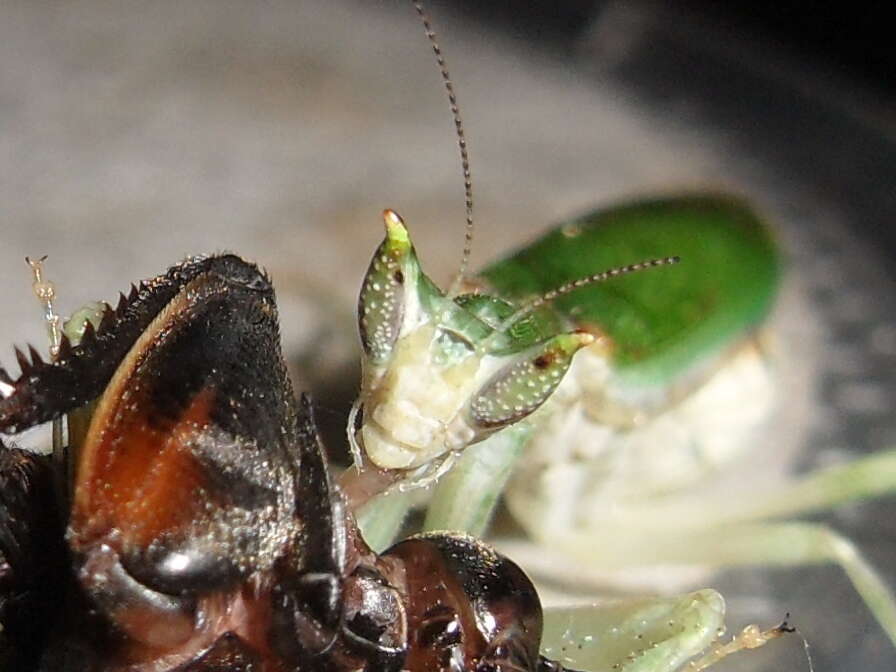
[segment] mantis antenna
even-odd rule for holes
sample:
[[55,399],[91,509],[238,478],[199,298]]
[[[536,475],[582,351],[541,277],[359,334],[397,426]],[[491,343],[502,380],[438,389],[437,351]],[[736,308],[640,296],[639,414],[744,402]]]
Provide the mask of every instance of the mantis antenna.
[[45,280],[43,276],[43,264],[48,256],[44,255],[38,259],[33,259],[25,256],[26,263],[30,266],[33,277],[32,290],[44,309],[44,317],[48,334],[50,355],[54,359],[58,356],[61,339],[60,319],[54,308],[55,294],[55,287],[53,283]]
[[[472,245],[474,228],[472,182],[467,142],[457,100],[456,92],[441,48],[438,43],[429,18],[420,0],[413,0],[413,5],[422,22],[425,33],[432,46],[447,93],[457,136],[464,182],[466,222],[465,241],[461,265],[459,271],[450,285],[447,295],[451,299],[459,294],[461,285],[466,276]],[[578,279],[555,289],[521,307],[503,322],[497,332],[502,332],[521,317],[531,312],[543,304],[587,285],[607,280],[622,275],[659,266],[674,264],[681,260],[677,257],[658,258],[612,269]]]
[[458,141],[464,184],[466,225],[464,249],[460,269],[450,285],[448,296],[453,297],[460,293],[460,287],[466,275],[471,253],[474,227],[473,218],[473,204],[472,183],[467,142],[457,100],[457,96],[441,48],[438,43],[430,21],[421,1],[415,0],[412,3],[422,22],[427,37],[431,44],[447,93]]
[[681,258],[675,255],[670,257],[658,258],[613,268],[580,278],[562,285],[522,305],[507,318],[502,321],[494,333],[498,334],[503,333],[515,323],[544,304],[570,293],[585,286],[602,282],[624,275],[663,266],[678,264]]
[[[36,260],[26,256],[25,260],[31,270],[33,278],[32,291],[44,309],[44,318],[48,336],[50,357],[53,362],[58,358],[61,341],[61,333],[60,316],[56,313],[54,303],[56,297],[54,284],[43,277],[43,264],[48,257],[44,255]],[[67,448],[63,440],[62,418],[55,418],[52,422],[51,434],[52,438],[52,461],[63,468],[67,463]],[[64,476],[57,480],[56,486],[59,494],[63,495],[62,501],[66,501],[68,492],[68,483]],[[66,468],[56,469],[56,474],[66,474]]]

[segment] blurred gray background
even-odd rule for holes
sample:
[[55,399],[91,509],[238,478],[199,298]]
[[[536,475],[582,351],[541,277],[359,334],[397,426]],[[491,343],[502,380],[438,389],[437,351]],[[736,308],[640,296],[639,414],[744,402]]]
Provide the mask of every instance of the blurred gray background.
[[[0,362],[12,364],[11,343],[43,345],[44,331],[23,256],[45,254],[64,314],[90,299],[112,299],[132,281],[157,274],[187,254],[231,249],[267,267],[278,289],[285,348],[303,387],[315,391],[331,424],[338,426],[354,386],[354,308],[361,277],[382,233],[380,210],[390,206],[405,216],[425,265],[443,283],[458,267],[463,240],[463,196],[453,128],[435,62],[413,10],[405,2],[195,0],[191,2],[38,2],[2,0],[0,4],[0,341]],[[588,9],[570,42],[539,42],[439,3],[430,8],[458,90],[470,145],[478,223],[473,268],[567,216],[622,198],[709,186],[745,193],[775,221],[792,266],[778,320],[785,345],[795,344],[787,378],[795,391],[769,444],[773,453],[798,451],[793,468],[808,469],[896,443],[892,413],[896,375],[896,299],[880,246],[896,215],[892,188],[896,149],[893,115],[871,91],[713,22],[712,18],[641,2],[607,2]],[[733,627],[790,613],[813,647],[817,672],[892,669],[896,655],[837,568],[727,572],[711,582],[729,593]],[[896,586],[896,527],[888,513],[893,500],[846,508],[825,519],[850,535]],[[801,644],[793,638],[719,666],[720,670],[806,670]]]

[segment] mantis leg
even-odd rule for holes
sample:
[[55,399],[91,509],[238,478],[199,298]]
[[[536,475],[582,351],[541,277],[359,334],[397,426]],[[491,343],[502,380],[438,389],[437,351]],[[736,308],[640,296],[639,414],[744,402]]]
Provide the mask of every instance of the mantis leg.
[[[649,525],[660,529],[685,528],[703,528],[736,523],[788,518],[829,510],[846,503],[875,498],[896,493],[896,450],[886,450],[840,465],[820,469],[802,477],[787,481],[766,492],[758,492],[751,496],[732,497],[728,496],[710,498],[699,493],[678,495],[660,502],[648,498],[642,505],[627,503],[620,515],[632,525],[649,521]],[[623,518],[616,518],[616,522],[622,522]]]
[[781,488],[763,498],[761,502],[744,507],[742,515],[737,517],[737,511],[732,511],[728,516],[748,520],[789,517],[830,509],[842,504],[896,493],[896,450],[886,450],[840,465],[818,470],[796,480],[787,487]]
[[[789,565],[831,563],[840,565],[887,634],[896,643],[896,597],[851,541],[824,526],[806,523],[768,522],[829,509],[853,501],[877,497],[896,492],[896,450],[889,450],[816,472],[780,485],[768,492],[737,496],[725,491],[712,497],[700,492],[680,493],[637,501],[610,502],[598,499],[577,513],[578,522],[561,521],[535,499],[516,498],[509,503],[517,519],[540,545],[536,553],[528,553],[539,566],[556,575],[548,566],[577,567],[583,577],[590,575],[597,582],[607,583],[606,572],[635,567],[656,567],[676,565],[724,567],[734,565]],[[511,552],[525,563],[526,553],[520,554],[521,547]]]
[[389,547],[395,541],[414,502],[414,493],[394,491],[375,498],[356,512],[356,519],[366,543],[375,551],[380,553]]
[[823,563],[835,563],[844,570],[856,590],[892,641],[896,646],[896,601],[892,592],[878,572],[870,565],[853,542],[823,524],[798,523],[771,523],[739,526],[718,531],[700,539],[690,541],[703,560],[727,566],[757,564],[788,566]]
[[[555,553],[593,566],[598,565],[606,569],[671,565],[722,567],[750,565],[794,566],[834,562],[844,570],[854,587],[889,637],[896,645],[896,599],[884,580],[862,555],[854,543],[824,525],[798,522],[766,522],[709,528],[683,536],[669,535],[651,535],[637,540],[625,539],[623,544],[614,544],[609,554],[605,543],[590,534],[562,532],[551,537],[550,547]],[[622,530],[606,529],[604,539],[624,539]]]
[[672,672],[710,646],[724,628],[725,603],[721,595],[712,590],[704,590],[679,597],[628,600],[599,605],[545,610],[541,653],[567,667],[592,670],[623,670],[627,672]]
[[428,506],[424,527],[425,531],[438,530],[462,531],[477,536],[483,535],[491,519],[493,511],[530,434],[530,428],[526,424],[510,427],[479,443],[466,448],[454,468],[439,481]]
[[[479,443],[466,448],[450,471],[439,479],[433,490],[423,527],[425,531],[446,531],[463,532],[481,537],[489,523],[496,504],[530,434],[529,428],[522,424],[506,429]],[[397,536],[408,513],[421,499],[415,490],[404,492],[394,490],[373,500],[358,512],[357,519],[366,542],[377,551],[387,548]]]
[[731,654],[741,650],[760,646],[790,630],[784,625],[764,632],[751,625],[728,643],[722,644],[716,641],[724,631],[725,604],[721,595],[709,588],[677,597],[613,601],[600,605],[545,609],[542,654],[558,661],[562,666],[601,672],[611,670],[621,672],[673,672],[684,669],[703,670]]

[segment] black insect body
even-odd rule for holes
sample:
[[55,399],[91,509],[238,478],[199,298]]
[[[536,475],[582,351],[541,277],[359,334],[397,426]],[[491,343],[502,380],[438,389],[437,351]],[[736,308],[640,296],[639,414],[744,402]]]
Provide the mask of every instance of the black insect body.
[[517,566],[471,538],[440,535],[410,538],[378,557],[364,544],[337,488],[332,483],[306,398],[297,403],[281,357],[274,292],[268,278],[254,266],[233,255],[189,259],[132,291],[75,347],[64,341],[55,363],[20,357],[22,373],[16,380],[0,367],[0,433],[14,433],[96,402],[89,428],[73,450],[76,464],[71,501],[61,502],[49,459],[8,446],[0,445],[0,670],[249,672],[438,670],[525,672],[560,668],[539,656],[542,610],[533,586]]

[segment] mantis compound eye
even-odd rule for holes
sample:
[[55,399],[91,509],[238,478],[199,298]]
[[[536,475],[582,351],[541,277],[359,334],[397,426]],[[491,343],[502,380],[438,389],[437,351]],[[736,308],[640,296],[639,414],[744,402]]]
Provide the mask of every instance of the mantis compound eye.
[[581,348],[591,344],[594,339],[590,334],[575,332],[567,334],[561,334],[533,347],[521,357],[517,357],[500,368],[482,387],[471,400],[469,407],[472,424],[481,431],[498,429],[521,420],[539,408],[551,395],[557,387],[571,364],[573,355]]
[[389,210],[383,212],[387,236],[374,255],[364,281],[358,303],[359,323],[361,339],[366,355],[376,367],[388,362],[403,325],[407,300],[406,289],[409,274],[413,279],[419,271],[413,248],[403,223],[396,213]]
[[539,646],[542,630],[542,609],[534,587],[518,566],[473,538],[443,534],[417,536],[398,544],[384,554],[386,558],[397,557],[404,562],[409,600],[407,611],[409,639],[406,669],[413,671],[529,672],[539,669]]

